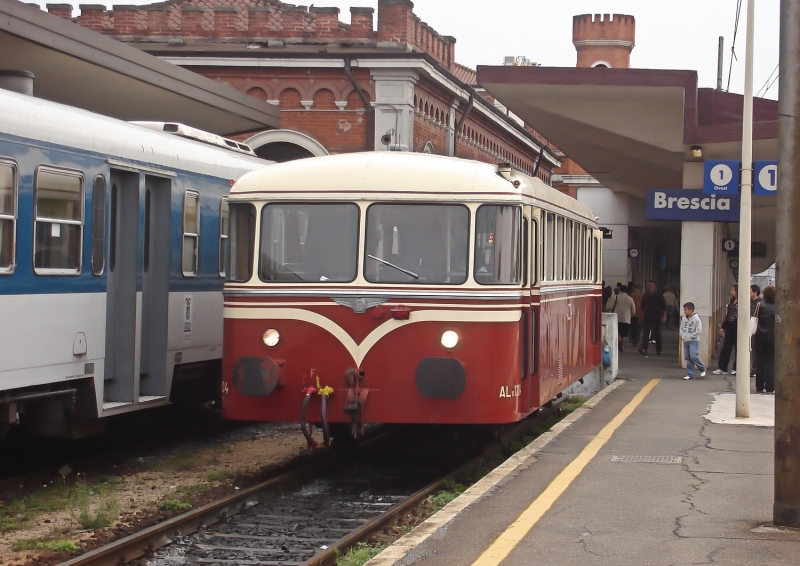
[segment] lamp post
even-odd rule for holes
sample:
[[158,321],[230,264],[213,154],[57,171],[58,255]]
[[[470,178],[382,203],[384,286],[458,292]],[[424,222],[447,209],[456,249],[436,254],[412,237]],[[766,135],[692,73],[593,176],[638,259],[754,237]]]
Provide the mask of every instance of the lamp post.
[[739,234],[739,293],[737,331],[737,346],[736,413],[736,417],[745,418],[750,417],[750,336],[749,332],[751,269],[751,203],[752,181],[752,142],[753,120],[753,50],[754,28],[754,0],[747,0],[746,54],[745,61],[745,79],[742,141],[741,204]]

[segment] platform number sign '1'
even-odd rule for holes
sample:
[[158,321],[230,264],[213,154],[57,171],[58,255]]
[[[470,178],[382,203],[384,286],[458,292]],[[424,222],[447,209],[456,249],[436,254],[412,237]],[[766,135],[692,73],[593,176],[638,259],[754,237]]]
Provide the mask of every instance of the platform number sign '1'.
[[713,194],[734,195],[739,193],[739,189],[740,171],[739,162],[731,160],[706,160],[704,163],[704,177],[703,190],[704,194]]
[[754,194],[761,195],[776,195],[777,191],[777,161],[754,161]]

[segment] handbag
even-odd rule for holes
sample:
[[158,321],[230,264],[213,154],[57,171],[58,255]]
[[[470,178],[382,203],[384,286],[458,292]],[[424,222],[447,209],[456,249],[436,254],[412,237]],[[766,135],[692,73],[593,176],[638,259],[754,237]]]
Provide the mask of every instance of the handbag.
[[749,324],[749,335],[753,337],[756,333],[758,325],[758,315],[760,307],[760,303],[757,305],[753,316],[750,317]]

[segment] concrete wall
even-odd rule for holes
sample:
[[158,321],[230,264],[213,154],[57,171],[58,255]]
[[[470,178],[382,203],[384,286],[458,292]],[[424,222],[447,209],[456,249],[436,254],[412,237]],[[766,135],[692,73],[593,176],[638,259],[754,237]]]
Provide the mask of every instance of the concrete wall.
[[603,313],[602,318],[603,331],[602,332],[602,345],[607,345],[611,347],[611,364],[608,368],[602,366],[592,371],[583,378],[583,383],[575,383],[566,389],[563,393],[567,396],[576,396],[588,398],[592,396],[610,384],[616,379],[618,372],[618,336],[617,315],[614,313]]

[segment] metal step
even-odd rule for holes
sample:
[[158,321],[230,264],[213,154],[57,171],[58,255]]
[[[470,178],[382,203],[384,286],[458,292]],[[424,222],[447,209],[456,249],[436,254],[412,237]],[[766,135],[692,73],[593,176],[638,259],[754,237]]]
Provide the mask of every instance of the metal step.
[[160,395],[162,396],[140,396],[138,400],[138,404],[150,403],[166,399],[166,396]]

